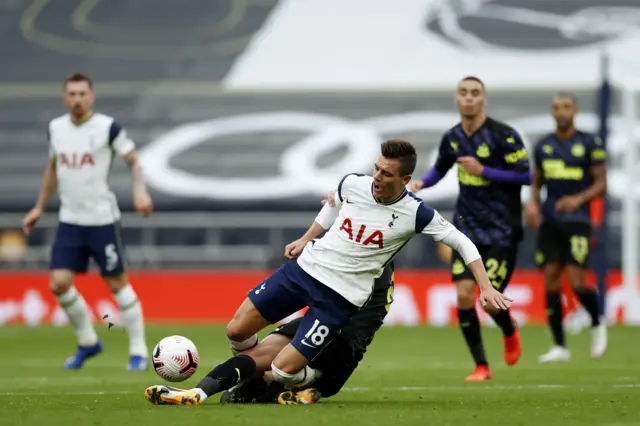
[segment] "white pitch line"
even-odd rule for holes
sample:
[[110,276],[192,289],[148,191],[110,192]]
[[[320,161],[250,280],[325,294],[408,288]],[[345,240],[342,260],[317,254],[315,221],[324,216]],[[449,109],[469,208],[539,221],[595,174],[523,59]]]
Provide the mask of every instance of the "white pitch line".
[[347,387],[342,389],[342,391],[352,392],[375,391],[431,391],[435,392],[442,391],[473,391],[480,390],[484,391],[489,390],[544,390],[567,389],[596,388],[626,389],[633,388],[640,388],[640,382],[633,384],[573,384],[569,385],[565,384],[549,384],[527,385],[475,385],[471,384],[467,386],[421,386],[399,387],[384,387],[380,388],[374,387]]
[[4,392],[0,393],[0,396],[80,396],[103,395],[124,395],[137,393],[139,392],[125,391],[97,391],[93,392],[89,391],[79,391],[57,392],[54,391],[50,392],[37,392],[20,391],[16,392]]
[[[343,388],[342,391],[349,392],[382,391],[400,391],[404,392],[421,391],[429,391],[433,392],[444,391],[479,391],[502,390],[549,390],[578,389],[589,388],[612,389],[625,389],[640,388],[640,383],[633,384],[610,384],[606,385],[592,384],[576,384],[572,385],[554,384],[524,385],[515,385],[477,386],[473,385],[465,386],[425,386],[403,387],[351,387]],[[62,396],[123,395],[136,394],[140,392],[128,391],[81,391],[39,392],[20,391],[16,392],[1,392],[0,396]]]

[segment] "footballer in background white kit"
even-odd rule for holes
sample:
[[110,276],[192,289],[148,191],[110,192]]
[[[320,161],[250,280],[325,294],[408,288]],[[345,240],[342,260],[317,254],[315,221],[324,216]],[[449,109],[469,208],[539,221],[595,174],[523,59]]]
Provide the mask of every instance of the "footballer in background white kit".
[[114,295],[119,307],[122,323],[128,332],[130,357],[127,369],[131,371],[146,370],[149,364],[141,304],[125,273],[123,244],[119,227],[120,213],[115,196],[108,187],[108,179],[114,156],[119,155],[130,166],[133,185],[134,208],[144,216],[151,215],[152,201],[146,189],[134,143],[128,138],[125,130],[110,117],[93,111],[94,96],[91,79],[85,75],[76,73],[69,76],[64,83],[63,102],[70,112],[51,121],[48,128],[49,146],[49,164],[44,174],[42,187],[36,204],[23,220],[23,229],[27,235],[44,212],[48,201],[57,189],[60,199],[59,225],[51,252],[50,271],[50,288],[67,315],[77,334],[78,346],[76,353],[64,363],[65,369],[79,369],[90,358],[102,352],[102,345],[95,331],[87,304],[82,296],[73,285],[74,276],[87,270],[90,257],[98,264],[102,276]]

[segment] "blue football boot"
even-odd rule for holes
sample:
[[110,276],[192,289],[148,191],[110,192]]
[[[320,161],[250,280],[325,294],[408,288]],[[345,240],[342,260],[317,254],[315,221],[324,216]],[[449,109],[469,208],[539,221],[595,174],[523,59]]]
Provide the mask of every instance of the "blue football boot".
[[129,362],[127,366],[127,371],[146,371],[149,366],[149,360],[147,357],[139,355],[131,355]]
[[84,365],[85,361],[99,354],[104,350],[102,344],[99,340],[97,343],[92,346],[86,347],[78,346],[76,353],[72,356],[67,359],[64,365],[64,368],[70,370],[80,369]]

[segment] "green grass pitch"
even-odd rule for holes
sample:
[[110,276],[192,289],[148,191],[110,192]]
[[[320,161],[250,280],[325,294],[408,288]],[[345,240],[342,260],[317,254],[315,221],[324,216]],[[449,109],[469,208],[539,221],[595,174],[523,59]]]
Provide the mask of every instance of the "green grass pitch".
[[[494,377],[490,382],[466,384],[463,379],[473,367],[459,330],[455,328],[382,328],[360,367],[341,393],[314,406],[240,406],[220,405],[216,396],[202,406],[157,407],[144,401],[143,392],[148,385],[163,383],[152,370],[142,373],[125,372],[127,337],[120,329],[99,330],[106,351],[79,371],[63,371],[60,366],[74,348],[74,336],[69,328],[32,328],[9,326],[0,330],[0,425],[92,426],[159,425],[201,426],[206,425],[329,425],[333,426],[376,425],[546,425],[640,425],[640,329],[611,327],[608,351],[603,359],[591,360],[588,355],[589,332],[568,339],[573,358],[571,362],[553,365],[538,365],[536,357],[550,347],[546,328],[529,327],[522,330],[524,356],[518,365],[507,368],[502,359],[502,343],[499,331],[485,328],[483,333]],[[195,377],[178,386],[191,387],[216,364],[230,356],[223,326],[150,326],[148,330],[148,341],[151,347],[161,338],[175,333],[190,337],[199,348],[201,363]]]

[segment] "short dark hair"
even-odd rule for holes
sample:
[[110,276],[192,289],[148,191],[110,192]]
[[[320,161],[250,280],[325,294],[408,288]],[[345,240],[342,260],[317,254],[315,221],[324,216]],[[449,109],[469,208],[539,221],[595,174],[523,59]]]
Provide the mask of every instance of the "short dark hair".
[[460,84],[461,83],[465,81],[473,81],[479,83],[483,89],[483,90],[485,89],[485,85],[483,81],[479,78],[475,76],[467,76],[460,80]]
[[381,155],[386,158],[391,159],[396,159],[400,161],[400,168],[399,170],[400,174],[404,176],[413,174],[417,161],[417,154],[415,148],[410,142],[400,139],[391,139],[381,143]]
[[93,82],[91,78],[85,74],[79,73],[78,71],[67,76],[64,81],[63,86],[65,88],[66,88],[67,84],[73,82],[87,82],[90,89],[94,88],[93,87]]
[[570,92],[564,91],[556,93],[556,97],[559,98],[569,99],[574,103],[577,107],[578,103],[577,96],[574,94]]

